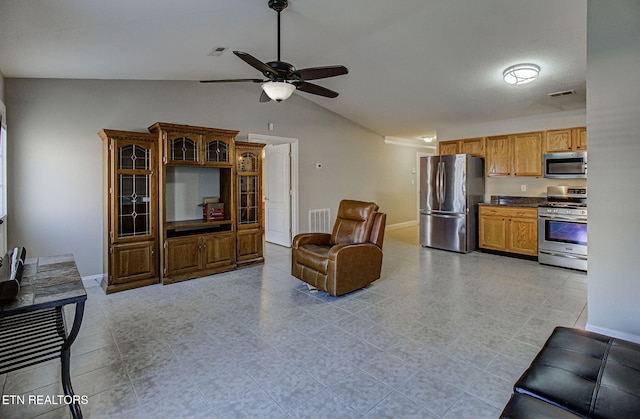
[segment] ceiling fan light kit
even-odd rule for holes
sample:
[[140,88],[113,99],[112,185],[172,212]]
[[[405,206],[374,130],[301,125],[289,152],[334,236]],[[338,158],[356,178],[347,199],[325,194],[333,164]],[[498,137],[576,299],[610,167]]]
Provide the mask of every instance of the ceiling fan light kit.
[[537,64],[525,63],[511,66],[504,70],[503,74],[503,78],[506,83],[518,85],[525,84],[529,83],[535,80],[539,76],[540,68]]
[[297,69],[291,64],[280,60],[280,14],[288,5],[288,0],[269,0],[267,6],[278,13],[277,24],[277,60],[264,63],[246,52],[238,51],[232,51],[235,55],[260,72],[267,80],[255,79],[242,79],[208,80],[200,81],[204,83],[216,83],[245,82],[262,83],[263,92],[260,97],[260,102],[268,102],[272,100],[279,102],[287,99],[295,90],[330,98],[338,97],[338,93],[316,84],[310,83],[306,80],[315,80],[348,74],[348,69],[341,65]]
[[263,90],[271,100],[278,102],[285,100],[290,97],[294,90],[296,89],[294,85],[286,82],[279,82],[267,82],[261,85]]

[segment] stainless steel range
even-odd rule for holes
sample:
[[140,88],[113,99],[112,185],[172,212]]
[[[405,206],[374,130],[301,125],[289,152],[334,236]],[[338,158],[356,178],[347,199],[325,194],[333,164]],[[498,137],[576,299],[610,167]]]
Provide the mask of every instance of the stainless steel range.
[[587,187],[555,186],[549,186],[547,190],[547,203],[538,207],[538,262],[545,264],[587,271]]

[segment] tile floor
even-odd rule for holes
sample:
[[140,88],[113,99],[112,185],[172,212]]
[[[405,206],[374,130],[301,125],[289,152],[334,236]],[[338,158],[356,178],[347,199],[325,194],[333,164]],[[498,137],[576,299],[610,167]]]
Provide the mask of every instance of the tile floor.
[[[289,275],[290,249],[266,245],[266,264],[168,286],[158,285],[106,296],[99,287],[91,287],[81,334],[72,348],[72,383],[77,394],[88,396],[89,403],[82,407],[85,418],[260,418],[496,418],[510,395],[512,386],[556,325],[584,327],[586,320],[586,275],[579,272],[540,265],[535,262],[475,252],[465,255],[419,247],[416,227],[389,231],[385,239],[383,276],[368,288],[340,298],[309,293],[305,285]],[[0,376],[2,395],[62,395],[58,361],[51,362]],[[68,418],[67,406],[0,404],[0,418]]]

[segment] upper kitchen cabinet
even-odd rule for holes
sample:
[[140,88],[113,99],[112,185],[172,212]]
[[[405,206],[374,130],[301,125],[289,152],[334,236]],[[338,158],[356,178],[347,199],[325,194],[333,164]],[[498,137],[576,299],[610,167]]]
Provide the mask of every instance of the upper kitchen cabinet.
[[555,130],[551,130],[546,132],[544,148],[546,153],[566,152],[577,151],[586,151],[587,147],[587,140],[586,127],[578,127],[576,128],[572,128]]
[[526,133],[510,135],[487,137],[485,141],[485,160],[486,175],[491,177],[504,176],[525,176],[542,177],[542,132],[534,132],[532,133]]
[[438,143],[439,150],[439,154],[442,155],[458,154],[459,152],[459,143],[458,139],[453,141],[442,141]]
[[230,167],[234,164],[232,160],[234,153],[234,141],[237,131],[164,123],[159,122],[149,127],[149,131],[159,134],[162,142],[163,150],[162,162],[167,165],[176,166],[199,166]]
[[487,176],[510,176],[512,172],[511,170],[512,152],[513,148],[511,138],[508,136],[497,136],[493,137],[487,137],[485,144],[485,170]]
[[543,132],[532,132],[534,133],[517,134],[513,135],[513,149],[514,153],[513,166],[513,172],[514,176],[529,176],[540,177],[543,175],[542,170],[542,142]]
[[485,157],[485,140],[484,136],[479,138],[464,139],[459,141],[459,147],[460,153],[464,154],[468,154],[477,157]]

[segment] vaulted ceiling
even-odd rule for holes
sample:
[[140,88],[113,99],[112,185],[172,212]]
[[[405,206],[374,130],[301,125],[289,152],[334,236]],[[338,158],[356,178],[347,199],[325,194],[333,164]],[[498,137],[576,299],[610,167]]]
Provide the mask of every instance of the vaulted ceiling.
[[[381,135],[416,138],[440,128],[584,108],[586,95],[586,0],[321,0],[291,0],[281,15],[282,35],[282,59],[300,68],[339,64],[348,67],[350,74],[316,82],[341,94],[334,99],[296,93]],[[68,78],[91,79],[187,80],[239,78],[261,78],[261,74],[234,55],[233,50],[246,51],[262,61],[273,61],[277,57],[276,14],[261,0],[1,0],[0,5],[0,70],[6,78]],[[521,62],[537,63],[542,69],[538,81],[519,86],[505,84],[501,74],[506,67]],[[553,98],[548,93],[573,89],[575,94]],[[235,85],[240,89],[255,88],[257,101],[261,90],[258,84]],[[209,55],[217,47],[228,48],[221,56]],[[201,84],[202,89],[216,89],[215,85]],[[263,106],[280,106],[272,101]]]

